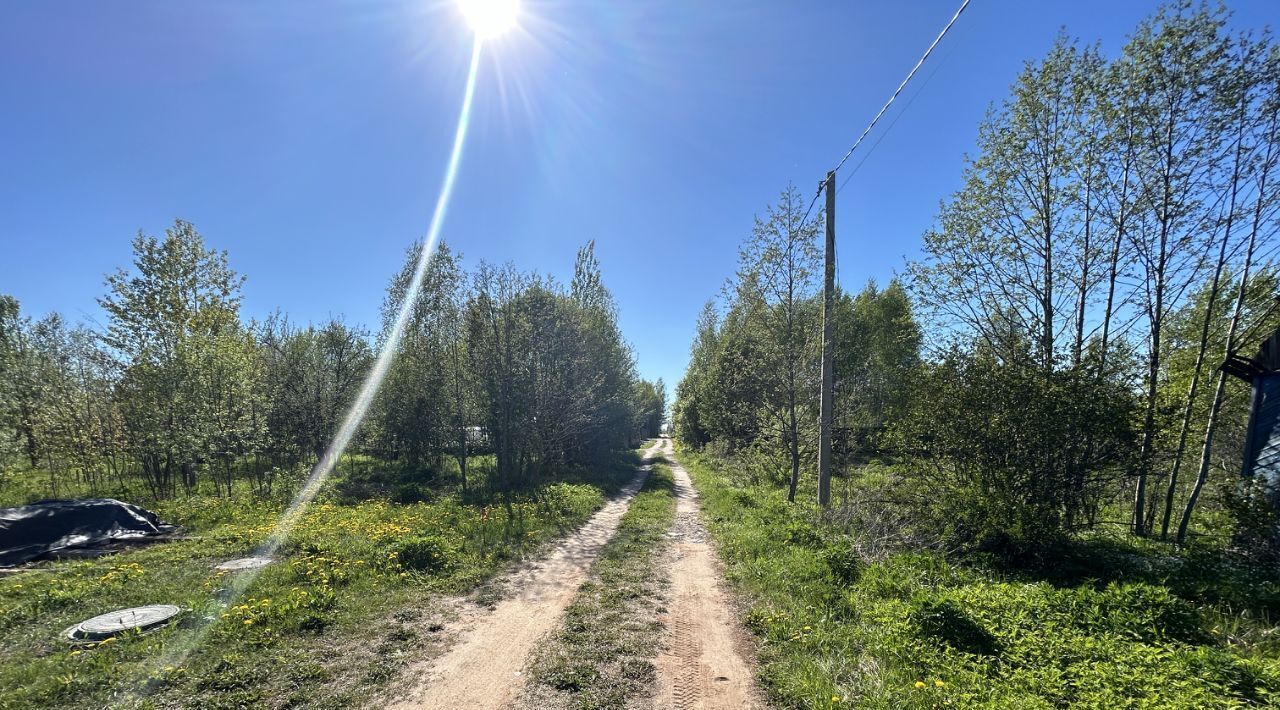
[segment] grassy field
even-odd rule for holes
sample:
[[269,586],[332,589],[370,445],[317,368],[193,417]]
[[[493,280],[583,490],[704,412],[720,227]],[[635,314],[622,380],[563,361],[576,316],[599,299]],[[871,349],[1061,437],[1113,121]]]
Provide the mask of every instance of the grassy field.
[[[555,482],[515,495],[509,507],[501,499],[474,492],[464,500],[457,492],[435,495],[433,501],[400,504],[381,499],[349,502],[330,485],[301,518],[275,564],[267,568],[225,609],[214,600],[243,582],[211,568],[220,561],[250,553],[272,531],[285,499],[190,497],[148,504],[166,519],[185,526],[191,537],[94,559],[52,561],[0,580],[0,708],[19,708],[116,705],[140,707],[348,707],[361,702],[410,659],[432,645],[434,598],[470,590],[508,564],[583,522],[633,475],[639,458],[632,452],[591,470],[564,471]],[[92,646],[73,647],[62,636],[63,629],[87,617],[123,607],[155,603],[177,604],[188,610],[179,623],[146,635],[127,636]],[[198,640],[189,656],[182,649]]]
[[1135,544],[1125,539],[1091,538],[1062,553],[1061,558],[1034,571],[1013,569],[990,558],[951,559],[936,553],[897,553],[867,564],[852,555],[845,530],[821,522],[813,507],[787,504],[781,489],[734,487],[714,460],[686,453],[680,455],[701,493],[707,521],[731,581],[749,603],[748,625],[761,642],[760,676],[772,700],[781,707],[970,708],[1260,707],[1280,704],[1280,586],[1275,579],[1235,564],[1211,546],[1176,551],[1158,543]]
[[616,533],[593,566],[590,577],[567,610],[559,632],[537,650],[531,664],[526,707],[587,709],[624,708],[631,701],[649,697],[657,674],[653,663],[662,629],[658,616],[666,583],[664,576],[657,573],[668,545],[665,535],[673,523],[676,502],[673,478],[668,467],[657,464],[645,484],[633,500]]

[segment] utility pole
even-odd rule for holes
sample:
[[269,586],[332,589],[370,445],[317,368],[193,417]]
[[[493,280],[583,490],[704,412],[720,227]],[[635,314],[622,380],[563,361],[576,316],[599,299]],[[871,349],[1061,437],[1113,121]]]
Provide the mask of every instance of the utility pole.
[[818,495],[820,506],[827,507],[830,502],[830,480],[831,470],[834,373],[834,291],[835,269],[835,170],[827,173],[824,188],[826,198],[824,268],[821,384],[818,463],[819,467]]

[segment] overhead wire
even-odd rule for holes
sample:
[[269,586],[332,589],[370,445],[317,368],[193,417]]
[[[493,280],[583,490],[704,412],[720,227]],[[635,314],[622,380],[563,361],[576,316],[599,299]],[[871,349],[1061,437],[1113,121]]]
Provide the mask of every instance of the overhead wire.
[[[839,171],[887,111],[956,22],[969,4],[971,0],[963,0],[954,15],[926,50],[919,60],[868,124],[832,170],[828,171],[828,175]],[[800,222],[807,220],[818,198],[822,194],[826,181],[825,175]]]
[[840,160],[832,172],[838,172],[848,159],[870,132],[914,76],[930,55],[949,31],[969,4],[970,0],[964,0],[959,8],[947,24],[935,39],[887,101]]
[[908,100],[904,107],[899,111],[857,163],[842,179],[837,188],[837,195],[841,192],[852,177],[859,171],[862,166],[874,153],[876,149],[914,102],[925,90],[933,78],[945,64],[941,59],[923,82],[920,87]]

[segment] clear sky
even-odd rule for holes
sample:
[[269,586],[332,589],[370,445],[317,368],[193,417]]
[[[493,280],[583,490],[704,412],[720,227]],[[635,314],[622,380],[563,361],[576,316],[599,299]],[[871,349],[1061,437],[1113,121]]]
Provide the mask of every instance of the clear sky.
[[[70,319],[99,323],[103,275],[130,261],[130,240],[138,230],[157,235],[177,217],[189,220],[246,275],[244,314],[256,318],[280,307],[299,323],[339,316],[375,327],[384,290],[410,243],[425,232],[448,153],[470,52],[470,34],[449,1],[11,1],[0,4],[0,290],[20,298],[27,313],[61,312]],[[471,132],[443,237],[472,263],[508,261],[567,280],[577,246],[592,238],[643,376],[665,378],[671,391],[684,371],[695,316],[734,269],[737,248],[758,213],[791,181],[809,195],[955,11],[959,0],[825,2],[802,0],[525,0],[521,29],[485,49]],[[1002,99],[1023,61],[1043,56],[1061,27],[1113,54],[1138,21],[1158,6],[1151,0],[976,0],[844,172],[867,160],[838,197],[839,278],[849,288],[890,277],[914,254],[942,199],[957,187],[963,161],[989,103]],[[1280,21],[1278,0],[1232,0],[1237,25],[1258,27]]]

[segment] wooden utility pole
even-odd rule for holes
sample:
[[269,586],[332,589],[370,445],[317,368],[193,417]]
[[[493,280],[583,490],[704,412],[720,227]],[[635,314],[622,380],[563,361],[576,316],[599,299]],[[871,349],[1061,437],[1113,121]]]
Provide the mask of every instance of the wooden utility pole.
[[820,506],[827,507],[830,502],[830,478],[831,474],[834,372],[834,355],[835,351],[834,330],[835,233],[834,221],[835,205],[835,172],[831,171],[827,175],[824,187],[826,198],[824,268],[821,381],[818,464],[819,468],[818,495]]

